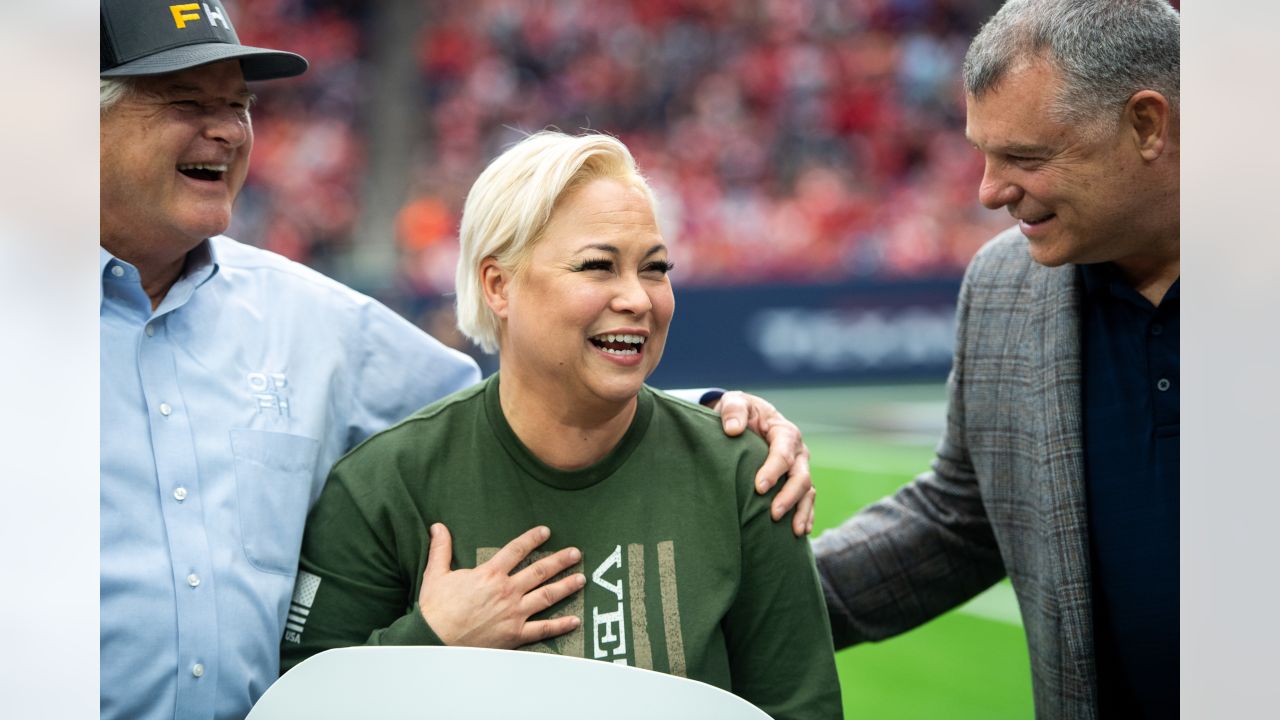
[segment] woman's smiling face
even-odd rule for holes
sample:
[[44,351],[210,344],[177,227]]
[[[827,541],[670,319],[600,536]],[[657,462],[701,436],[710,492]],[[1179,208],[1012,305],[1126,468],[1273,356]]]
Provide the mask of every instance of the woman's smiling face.
[[674,309],[674,297],[667,273],[671,267],[648,195],[636,185],[612,178],[596,178],[572,190],[559,200],[541,237],[535,242],[525,263],[516,272],[489,270],[504,275],[496,312],[502,320],[501,345],[502,373],[514,373],[588,403],[630,401],[659,362]]

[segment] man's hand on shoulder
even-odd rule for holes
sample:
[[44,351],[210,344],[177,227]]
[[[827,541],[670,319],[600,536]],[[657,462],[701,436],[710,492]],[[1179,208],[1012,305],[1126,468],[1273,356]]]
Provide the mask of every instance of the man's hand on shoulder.
[[777,521],[793,508],[792,529],[797,537],[812,532],[816,491],[812,484],[809,465],[809,452],[798,427],[787,419],[773,406],[762,398],[739,391],[731,391],[725,393],[708,406],[720,413],[725,434],[732,436],[740,435],[748,427],[769,443],[769,454],[755,477],[755,490],[761,494],[768,492],[784,474],[788,477],[774,499],[771,509],[772,519]]

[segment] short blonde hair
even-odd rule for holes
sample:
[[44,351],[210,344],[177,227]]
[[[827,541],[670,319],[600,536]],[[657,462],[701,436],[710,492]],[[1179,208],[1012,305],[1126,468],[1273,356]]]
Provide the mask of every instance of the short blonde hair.
[[625,145],[615,138],[604,134],[569,135],[558,131],[544,131],[526,137],[493,160],[472,185],[466,200],[459,230],[460,251],[456,273],[456,308],[458,329],[487,353],[497,352],[500,322],[483,298],[479,265],[492,256],[503,269],[520,273],[535,243],[540,239],[559,201],[575,188],[599,178],[610,178],[633,184],[644,192],[656,214],[656,198]]

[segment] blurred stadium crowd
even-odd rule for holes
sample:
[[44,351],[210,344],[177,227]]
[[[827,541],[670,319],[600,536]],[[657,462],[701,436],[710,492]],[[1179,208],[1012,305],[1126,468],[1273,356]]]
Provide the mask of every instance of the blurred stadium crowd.
[[395,285],[412,295],[437,295],[452,289],[457,224],[467,188],[489,160],[524,133],[552,126],[568,131],[586,128],[612,133],[629,145],[660,194],[662,224],[678,268],[674,277],[681,286],[744,283],[958,275],[981,242],[1011,223],[1005,212],[984,210],[975,197],[983,160],[963,139],[964,106],[959,74],[966,43],[999,0],[443,0],[425,3],[422,25],[389,40],[375,14],[402,0],[240,0],[235,18],[244,43],[293,49],[309,58],[312,70],[297,80],[272,84],[254,115],[256,138],[253,166],[230,234],[345,278],[335,261],[378,239],[357,237],[365,184],[374,114],[388,110],[370,101],[368,90],[378,69],[368,58],[379,42],[405,42],[416,61],[415,123],[402,151],[413,160],[394,205]]

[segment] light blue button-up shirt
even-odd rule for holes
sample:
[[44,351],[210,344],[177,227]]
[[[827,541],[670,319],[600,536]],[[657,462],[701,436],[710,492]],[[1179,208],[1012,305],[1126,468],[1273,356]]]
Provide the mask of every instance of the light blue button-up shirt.
[[242,718],[278,674],[279,642],[285,628],[305,517],[332,463],[364,438],[430,402],[476,382],[480,375],[473,360],[440,344],[380,304],[294,262],[218,236],[190,253],[186,270],[154,312],[134,267],[101,250],[101,712],[106,719]]

